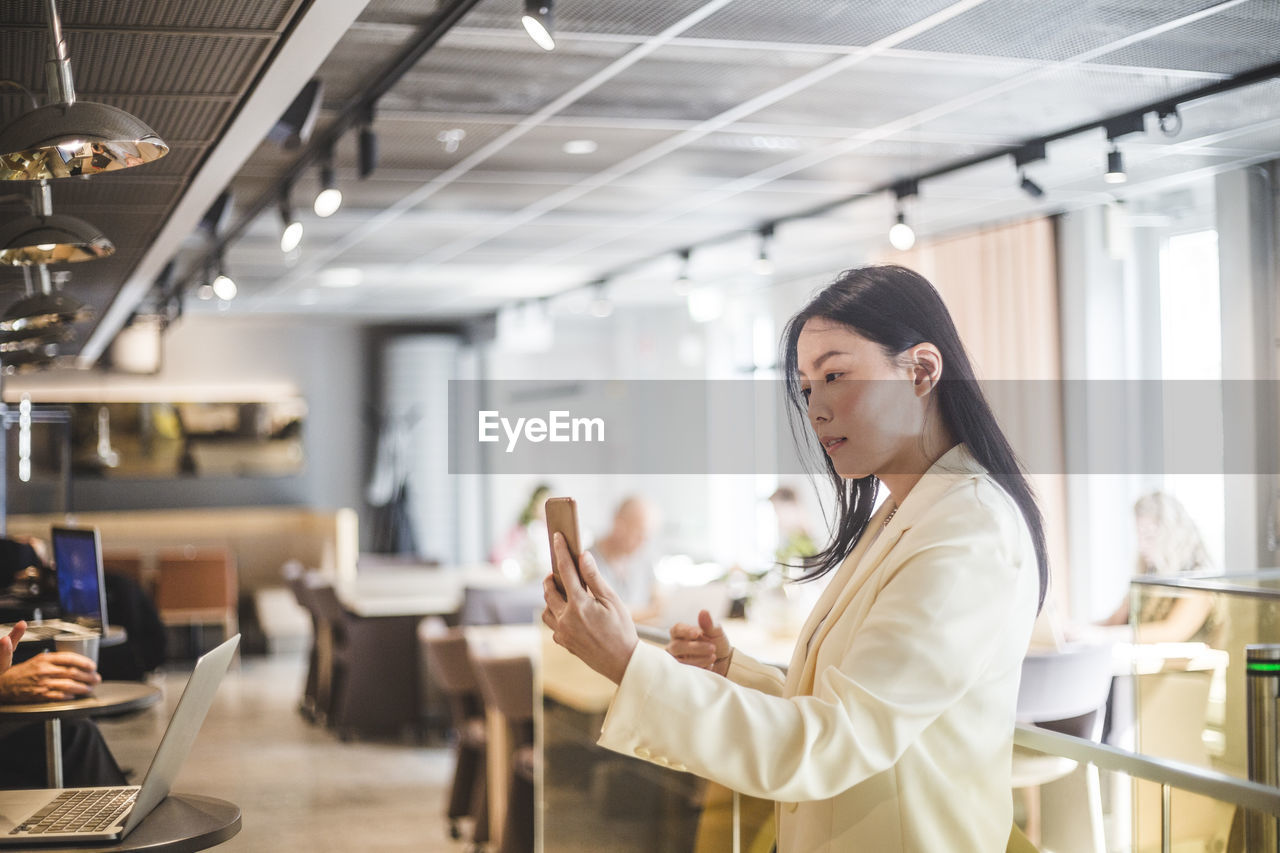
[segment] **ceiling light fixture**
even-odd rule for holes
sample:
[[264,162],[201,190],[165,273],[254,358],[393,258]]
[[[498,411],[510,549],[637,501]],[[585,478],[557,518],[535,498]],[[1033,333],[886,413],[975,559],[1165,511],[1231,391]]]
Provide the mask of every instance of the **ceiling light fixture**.
[[53,289],[47,266],[40,265],[36,267],[40,278],[40,292],[29,294],[13,303],[0,318],[0,332],[16,332],[41,329],[88,320],[93,314],[84,304]]
[[35,190],[32,205],[35,212],[30,215],[19,217],[0,227],[0,264],[12,266],[85,261],[106,257],[114,253],[115,248],[111,241],[94,225],[77,217],[52,214],[51,190],[47,182],[41,181]]
[[908,251],[914,246],[916,239],[915,232],[906,221],[905,212],[905,200],[918,195],[918,182],[914,180],[903,180],[895,184],[893,188],[896,202],[896,217],[895,222],[889,230],[888,237],[890,244],[898,251]]
[[361,125],[358,138],[358,165],[359,175],[361,180],[367,179],[377,168],[379,156],[378,138],[373,128],[375,104],[370,103],[364,110],[361,116]]
[[1124,168],[1122,155],[1115,143],[1113,141],[1111,149],[1107,156],[1107,167],[1104,177],[1104,181],[1111,184],[1117,184],[1126,182],[1127,176]]
[[692,282],[690,274],[690,269],[692,249],[686,248],[677,253],[680,263],[679,272],[673,286],[674,291],[679,295],[687,295],[690,291],[692,287]]
[[303,234],[303,225],[294,215],[289,200],[289,190],[287,187],[282,191],[279,211],[283,229],[280,240],[280,250],[287,254],[297,249],[300,244]]
[[56,0],[47,0],[49,37],[45,73],[49,103],[22,115],[0,131],[0,180],[36,180],[94,174],[126,168],[151,162],[167,154],[170,149],[148,125],[123,110],[104,104],[76,100],[67,45],[62,33]]
[[594,295],[588,307],[588,311],[594,318],[605,319],[612,315],[615,306],[607,293],[607,283],[604,279],[593,284]]
[[758,233],[759,237],[759,245],[758,254],[753,267],[756,274],[762,276],[770,276],[774,271],[774,265],[771,258],[771,246],[775,231],[775,226],[771,224],[761,228]]
[[1023,172],[1019,172],[1020,182],[1020,188],[1026,193],[1033,198],[1042,198],[1045,194],[1045,190]]
[[332,160],[332,151],[328,151],[325,156],[320,168],[320,178],[321,190],[314,199],[313,208],[316,215],[322,218],[326,218],[336,213],[341,206],[343,198],[341,191],[337,187]]
[[1183,126],[1183,122],[1177,104],[1172,104],[1157,109],[1158,123],[1161,131],[1167,136],[1175,136],[1180,132]]
[[522,24],[529,35],[538,46],[547,51],[555,49],[554,32],[554,19],[552,7],[552,0],[525,0],[525,11],[522,17]]
[[1044,189],[1038,184],[1026,175],[1025,168],[1028,164],[1044,160],[1046,156],[1046,147],[1044,141],[1040,141],[1027,144],[1013,152],[1015,166],[1018,170],[1019,184],[1021,189],[1033,198],[1042,198],[1045,194]]
[[598,150],[598,145],[593,139],[576,139],[567,141],[562,145],[562,150],[565,154],[572,155],[586,155],[591,154]]
[[234,280],[228,275],[226,267],[221,257],[219,257],[217,263],[218,274],[211,283],[211,288],[213,295],[223,302],[227,302],[235,298],[238,292],[238,288]]

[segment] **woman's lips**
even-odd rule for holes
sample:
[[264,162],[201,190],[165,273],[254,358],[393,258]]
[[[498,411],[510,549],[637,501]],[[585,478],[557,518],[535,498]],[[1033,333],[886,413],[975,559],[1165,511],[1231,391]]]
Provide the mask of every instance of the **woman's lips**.
[[825,450],[829,455],[845,443],[845,438],[827,438],[822,441]]

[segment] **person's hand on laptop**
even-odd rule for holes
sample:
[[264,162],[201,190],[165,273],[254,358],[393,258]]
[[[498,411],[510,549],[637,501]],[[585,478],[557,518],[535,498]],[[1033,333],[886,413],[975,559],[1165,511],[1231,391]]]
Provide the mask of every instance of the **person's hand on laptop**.
[[[10,666],[0,674],[0,704],[16,704],[66,700],[88,695],[101,679],[91,658],[69,652],[52,652],[38,655],[24,662]],[[16,625],[14,631],[0,641],[0,663],[11,660],[14,635],[21,636]]]

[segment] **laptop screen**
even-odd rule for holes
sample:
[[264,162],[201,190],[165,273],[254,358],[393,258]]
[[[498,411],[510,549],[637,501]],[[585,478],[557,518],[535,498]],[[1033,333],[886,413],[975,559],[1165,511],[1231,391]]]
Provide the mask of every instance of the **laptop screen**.
[[54,527],[51,535],[61,619],[101,631],[106,621],[105,594],[98,532],[96,528],[64,528]]

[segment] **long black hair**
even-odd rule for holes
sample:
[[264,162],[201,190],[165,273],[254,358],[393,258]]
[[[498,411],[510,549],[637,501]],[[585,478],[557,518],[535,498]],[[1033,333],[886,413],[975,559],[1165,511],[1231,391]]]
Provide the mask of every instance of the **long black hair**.
[[[790,401],[791,429],[799,447],[817,451],[808,417],[808,405],[800,388],[797,349],[800,332],[807,321],[817,317],[843,325],[878,345],[891,358],[925,341],[937,346],[942,358],[942,374],[934,392],[944,424],[954,439],[965,444],[975,459],[996,479],[1019,507],[1031,534],[1038,563],[1040,584],[1039,606],[1043,605],[1048,583],[1048,568],[1043,519],[1021,464],[1004,435],[981,390],[949,312],[934,287],[920,274],[897,265],[879,265],[846,270],[789,321],[782,338],[786,393]],[[798,580],[812,580],[838,567],[860,539],[872,514],[879,481],[872,475],[857,479],[842,478],[827,454],[819,452],[837,494],[838,519],[834,536],[826,548],[803,561],[807,571]]]

